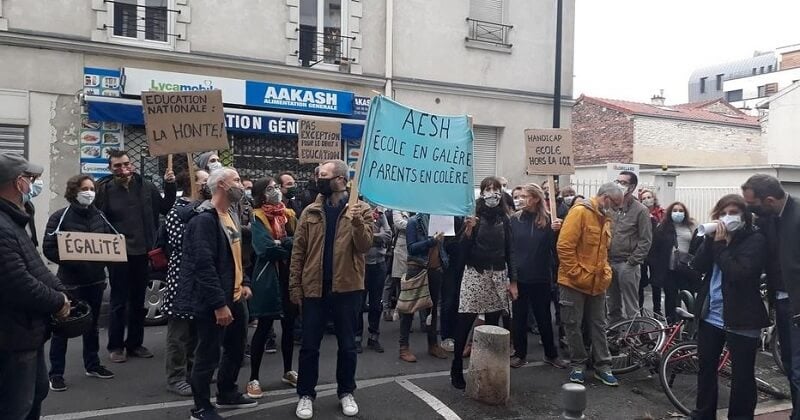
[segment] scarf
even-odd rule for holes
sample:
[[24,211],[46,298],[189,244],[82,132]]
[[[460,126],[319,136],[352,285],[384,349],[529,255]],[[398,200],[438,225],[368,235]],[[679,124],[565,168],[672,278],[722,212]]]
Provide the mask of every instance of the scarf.
[[288,221],[286,214],[286,206],[282,203],[276,204],[278,205],[268,204],[262,205],[261,209],[269,222],[273,235],[276,240],[281,240],[287,236],[285,226]]

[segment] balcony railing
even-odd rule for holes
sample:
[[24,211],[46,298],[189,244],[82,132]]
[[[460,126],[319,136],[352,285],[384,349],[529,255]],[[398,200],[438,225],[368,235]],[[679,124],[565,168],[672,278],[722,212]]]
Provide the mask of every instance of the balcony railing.
[[512,44],[509,41],[509,32],[514,26],[484,21],[473,19],[468,17],[466,20],[469,25],[469,36],[465,38],[468,41],[474,41],[486,43],[501,47],[511,48]]
[[347,56],[350,49],[350,43],[355,37],[341,35],[338,28],[326,28],[325,32],[320,32],[310,29],[303,29],[302,27],[297,29],[299,33],[299,50],[295,51],[303,67],[312,67],[322,62],[329,64],[339,65],[345,63],[350,63],[355,61]]

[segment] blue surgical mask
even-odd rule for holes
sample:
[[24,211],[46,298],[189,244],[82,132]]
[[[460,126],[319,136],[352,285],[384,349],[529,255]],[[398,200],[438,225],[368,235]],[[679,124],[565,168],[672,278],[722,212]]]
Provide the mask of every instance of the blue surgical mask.
[[673,211],[671,214],[672,221],[679,224],[683,222],[685,219],[685,213],[683,212]]
[[42,179],[37,179],[31,184],[31,188],[30,197],[33,198],[37,197],[42,192],[44,184]]

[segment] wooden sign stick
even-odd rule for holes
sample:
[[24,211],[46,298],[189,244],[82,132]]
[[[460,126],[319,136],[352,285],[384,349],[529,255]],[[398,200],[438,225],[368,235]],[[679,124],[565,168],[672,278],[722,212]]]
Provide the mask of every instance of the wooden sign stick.
[[555,184],[553,175],[548,175],[548,185],[550,198],[549,201],[549,210],[551,214],[551,220],[555,220],[557,217],[556,202],[557,194],[555,191]]
[[[187,161],[187,165],[190,181],[190,188],[191,190],[188,195],[189,196],[194,199],[199,199],[200,197],[197,191],[196,184],[196,172],[193,159],[193,153],[186,153]],[[173,155],[169,155],[170,158]],[[186,195],[186,192],[183,193]]]
[[168,154],[167,157],[167,170],[169,171],[173,170],[173,156],[172,154]]

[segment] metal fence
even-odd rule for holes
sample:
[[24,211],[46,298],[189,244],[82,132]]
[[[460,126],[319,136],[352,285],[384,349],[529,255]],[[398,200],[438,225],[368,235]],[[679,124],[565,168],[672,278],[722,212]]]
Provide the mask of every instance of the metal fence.
[[[710,221],[710,213],[717,201],[726,194],[741,194],[739,187],[676,187],[675,196],[677,201],[684,203],[692,217],[699,223],[704,223]],[[588,198],[596,194],[599,187],[607,181],[603,180],[577,180],[571,183],[577,194]],[[658,189],[651,185],[640,185],[639,189],[652,189],[658,197]],[[665,207],[672,203],[662,203],[660,204]]]

